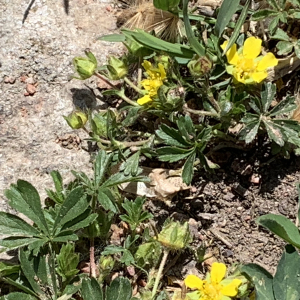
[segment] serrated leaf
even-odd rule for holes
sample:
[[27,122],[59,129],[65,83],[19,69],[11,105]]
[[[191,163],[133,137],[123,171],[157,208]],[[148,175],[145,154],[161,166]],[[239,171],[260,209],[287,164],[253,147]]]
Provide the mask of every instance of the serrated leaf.
[[276,48],[278,49],[278,55],[282,55],[290,53],[293,49],[294,48],[294,44],[288,41],[281,41],[276,44]]
[[130,176],[135,176],[138,174],[139,170],[139,165],[140,151],[138,151],[132,155],[123,162],[120,168],[124,173],[125,176],[132,175]]
[[185,149],[170,147],[162,147],[158,149],[157,148],[157,152],[159,160],[162,161],[174,162],[185,158],[191,154],[192,149]]
[[186,141],[190,143],[191,141],[191,139],[195,138],[196,134],[193,122],[191,118],[188,115],[179,117],[176,123],[178,128],[181,134],[185,139]]
[[14,215],[8,213],[2,212],[0,212],[0,231],[2,235],[17,236],[31,237],[32,236],[40,236],[43,234],[40,232],[35,228],[20,218]]
[[269,116],[275,116],[279,114],[285,114],[290,112],[294,110],[297,106],[295,103],[295,98],[291,96],[287,96],[284,100],[280,101],[269,113]]
[[20,265],[12,264],[10,263],[0,262],[0,276],[3,277],[8,276],[12,274],[18,274],[20,270]]
[[264,120],[262,121],[265,127],[269,138],[279,145],[280,146],[282,147],[284,144],[286,140],[286,137],[282,128],[275,123],[271,121],[267,120]]
[[239,136],[240,134],[240,139],[245,141],[246,144],[251,143],[255,138],[258,132],[259,126],[260,126],[260,122],[258,118],[257,119],[257,120],[247,123],[244,128],[240,131]]
[[293,246],[287,245],[283,254],[278,264],[276,273],[273,279],[273,287],[274,295],[276,300],[300,300],[300,279],[299,275],[300,271],[300,258],[298,253]]
[[98,202],[102,205],[105,210],[114,212],[115,213],[119,212],[118,211],[118,209],[115,203],[113,195],[109,189],[107,188],[102,188],[102,189],[98,191],[98,195],[97,196]]
[[61,174],[57,171],[53,170],[50,174],[53,180],[55,186],[55,190],[57,197],[58,200],[59,198],[59,203],[62,203],[64,201],[63,188],[63,180]]
[[107,172],[109,168],[113,154],[108,154],[103,150],[99,150],[94,165],[94,176],[95,186],[98,187],[102,184],[105,179],[105,175]]
[[125,127],[127,127],[132,126],[139,117],[139,111],[143,108],[139,107],[130,107],[128,110],[126,118],[122,121],[122,125]]
[[57,226],[62,226],[66,223],[77,217],[88,208],[89,204],[86,198],[86,196],[82,187],[77,187],[71,191],[65,200],[62,204],[53,226],[53,233],[59,227]]
[[91,299],[103,300],[103,295],[102,290],[98,282],[95,278],[90,278],[92,279],[83,279],[82,284],[82,288],[81,292],[83,299],[84,300],[93,300]]
[[182,178],[183,182],[187,184],[188,185],[190,184],[193,178],[194,170],[194,164],[196,157],[196,152],[194,151],[187,159],[183,167],[182,174]]
[[62,231],[52,239],[53,242],[57,242],[64,243],[71,241],[75,241],[78,240],[78,236],[71,231],[65,230],[67,231]]
[[278,11],[268,9],[264,9],[253,13],[251,19],[254,21],[258,21],[264,19],[268,17],[273,17],[278,15]]
[[261,100],[263,112],[268,112],[268,110],[276,94],[276,85],[269,82],[264,84],[263,89],[261,93]]
[[222,3],[218,14],[216,23],[215,28],[216,35],[220,38],[225,28],[228,24],[232,17],[235,12],[237,11],[239,3],[239,0],[224,0]]
[[57,265],[58,265],[56,270],[59,275],[61,276],[63,281],[65,281],[70,278],[71,278],[76,275],[79,271],[77,268],[77,266],[79,262],[79,254],[76,254],[74,245],[69,243],[70,244],[63,245],[60,250],[60,252],[57,256]]
[[166,143],[167,145],[181,147],[185,148],[186,146],[190,146],[182,137],[178,131],[178,130],[175,129],[168,126],[164,124],[163,123],[157,131],[156,129],[156,135]]
[[266,228],[287,242],[298,248],[300,248],[300,236],[298,228],[291,221],[285,217],[280,215],[268,214],[257,218],[256,222],[260,225]]
[[132,290],[130,282],[127,278],[122,277],[118,277],[112,281],[111,285],[107,288],[106,293],[106,300],[130,300],[132,296]]
[[97,214],[92,214],[90,209],[87,209],[85,212],[77,217],[66,223],[65,223],[61,229],[62,231],[64,230],[75,231],[86,227],[90,224],[97,218]]
[[0,239],[0,246],[5,248],[1,249],[0,253],[10,250],[12,250],[26,246],[36,242],[39,242],[41,239],[33,237],[34,238],[15,237],[12,237],[8,238]]
[[276,31],[278,27],[279,20],[279,16],[276,16],[269,24],[269,31],[272,36]]
[[13,292],[9,294],[4,296],[0,297],[0,300],[37,300],[37,298],[33,296],[23,293],[17,292]]
[[271,38],[273,39],[277,39],[282,41],[286,41],[288,42],[290,41],[289,37],[286,32],[281,29],[282,28],[277,28],[276,32],[275,33]]
[[9,203],[11,207],[22,213],[34,222],[38,227],[41,230],[46,234],[50,233],[49,232],[46,220],[42,210],[41,203],[39,195],[37,191],[28,181],[18,180],[16,185],[11,185],[10,189],[5,191],[6,197],[10,200]]
[[159,263],[162,250],[162,249],[159,243],[155,241],[156,242],[150,242],[139,245],[139,246],[134,256],[137,265],[143,268],[146,266],[152,267],[153,265],[154,267]]
[[27,252],[22,249],[20,249],[19,254],[19,258],[21,267],[24,274],[26,278],[30,284],[34,292],[37,294],[43,295],[44,294],[42,290],[36,280],[36,274],[34,268],[33,257],[30,258],[30,253]]
[[273,295],[273,289],[272,285],[273,281],[272,275],[263,268],[258,265],[254,264],[247,264],[241,268],[241,272],[245,274],[250,279],[253,284],[255,288],[255,299],[258,300],[275,300],[274,296]]

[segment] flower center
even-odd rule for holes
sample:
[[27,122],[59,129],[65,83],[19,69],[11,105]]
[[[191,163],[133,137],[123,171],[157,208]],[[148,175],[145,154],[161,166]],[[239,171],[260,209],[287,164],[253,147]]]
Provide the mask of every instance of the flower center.
[[237,72],[239,79],[242,79],[249,78],[254,71],[255,73],[256,66],[257,68],[257,63],[253,60],[255,59],[247,59],[242,56],[244,55],[240,55],[237,64]]
[[222,298],[221,289],[222,289],[221,285],[217,284],[215,284],[204,282],[202,293],[203,293],[201,300],[219,300]]

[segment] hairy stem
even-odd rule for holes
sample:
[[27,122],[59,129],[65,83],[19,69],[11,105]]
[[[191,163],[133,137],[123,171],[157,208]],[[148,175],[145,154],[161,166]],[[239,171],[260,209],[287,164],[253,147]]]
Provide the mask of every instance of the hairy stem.
[[211,112],[200,110],[195,110],[187,107],[186,103],[183,108],[184,111],[187,112],[198,115],[205,116],[217,117],[218,119],[219,115],[218,113]]
[[152,298],[153,300],[155,296],[157,291],[158,287],[163,271],[163,269],[166,263],[170,250],[168,249],[164,249],[163,256],[163,257],[160,264],[156,279],[155,280],[155,281],[152,292]]
[[140,94],[144,94],[144,91],[142,90],[138,87],[127,77],[125,77],[124,80],[128,85],[138,93]]
[[91,237],[90,240],[90,277],[95,278],[96,276],[96,271],[95,256],[94,237]]

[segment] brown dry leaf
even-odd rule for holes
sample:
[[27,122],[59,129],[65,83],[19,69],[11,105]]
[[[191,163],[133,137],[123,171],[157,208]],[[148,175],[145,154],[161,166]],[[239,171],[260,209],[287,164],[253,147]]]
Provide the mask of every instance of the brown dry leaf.
[[178,176],[178,171],[174,170],[159,168],[154,169],[146,167],[142,167],[143,171],[141,175],[145,176],[150,178],[150,183],[134,182],[121,184],[120,187],[123,191],[141,196],[145,196],[151,198],[156,198],[165,201],[171,200],[177,192],[184,190],[190,189],[191,188],[182,182],[182,177]]
[[112,224],[111,227],[112,234],[110,240],[111,244],[115,245],[119,245],[119,247],[122,243],[121,239],[124,235],[124,230],[123,228],[119,228],[116,224]]

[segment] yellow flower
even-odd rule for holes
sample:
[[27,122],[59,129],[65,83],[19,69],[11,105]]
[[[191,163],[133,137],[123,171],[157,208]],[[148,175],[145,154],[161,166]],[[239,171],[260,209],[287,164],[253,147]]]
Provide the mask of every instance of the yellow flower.
[[[276,66],[278,62],[273,53],[269,52],[264,56],[259,56],[262,48],[262,39],[251,37],[246,39],[243,46],[237,52],[237,45],[235,44],[228,50],[226,54],[227,60],[230,65],[226,67],[227,72],[232,75],[233,75],[236,80],[242,83],[247,84],[258,83],[265,79],[268,75],[267,70],[270,67]],[[229,41],[225,41],[220,47],[224,50]]]
[[222,279],[225,277],[226,272],[226,268],[225,264],[216,262],[212,264],[210,276],[207,276],[207,280],[202,280],[194,275],[188,275],[184,281],[186,286],[192,289],[198,289],[200,297],[199,300],[222,300],[231,299],[227,297],[235,297],[238,292],[238,288],[242,283],[241,279],[225,280]]
[[157,96],[157,92],[159,88],[163,85],[163,82],[166,78],[166,73],[164,68],[162,64],[158,62],[158,67],[156,68],[151,66],[153,65],[148,61],[144,60],[143,64],[142,65],[146,71],[148,78],[141,81],[141,84],[146,91],[148,91],[146,95],[138,99],[137,102],[139,105],[143,105],[152,101],[153,101],[153,98]]

